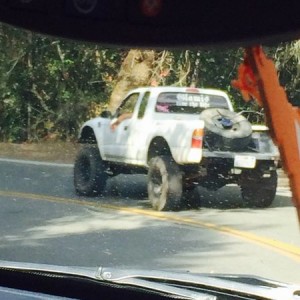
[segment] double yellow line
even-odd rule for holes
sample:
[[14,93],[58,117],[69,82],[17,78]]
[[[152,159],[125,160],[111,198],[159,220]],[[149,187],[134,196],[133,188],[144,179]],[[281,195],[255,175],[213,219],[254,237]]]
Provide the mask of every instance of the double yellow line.
[[295,246],[287,243],[261,236],[248,232],[239,230],[226,226],[222,226],[211,223],[193,219],[194,218],[185,217],[168,213],[152,211],[153,210],[142,209],[130,207],[126,207],[90,201],[51,196],[19,192],[0,190],[0,196],[10,197],[14,198],[54,202],[66,204],[74,204],[82,206],[87,206],[99,209],[103,209],[114,210],[133,214],[142,215],[152,218],[184,225],[189,225],[189,226],[205,228],[240,238],[249,242],[258,244],[262,246],[270,248],[287,256],[300,263],[300,247]]

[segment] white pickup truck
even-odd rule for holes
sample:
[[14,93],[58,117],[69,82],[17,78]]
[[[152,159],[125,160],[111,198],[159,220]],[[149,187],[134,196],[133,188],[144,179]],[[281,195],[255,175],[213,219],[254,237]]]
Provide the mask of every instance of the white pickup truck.
[[269,136],[267,126],[251,126],[247,119],[240,114],[234,112],[233,107],[226,93],[218,90],[208,89],[169,87],[145,87],[131,90],[113,115],[107,111],[102,112],[101,116],[84,123],[80,130],[79,137],[79,143],[83,144],[76,159],[74,169],[74,184],[77,193],[81,195],[92,196],[101,194],[108,178],[122,173],[129,174],[148,174],[148,197],[154,209],[159,210],[175,210],[181,208],[184,191],[190,190],[199,185],[215,191],[227,184],[236,183],[241,187],[242,196],[247,205],[254,207],[266,207],[270,205],[275,197],[277,184],[277,174],[276,170],[279,159],[279,153]]

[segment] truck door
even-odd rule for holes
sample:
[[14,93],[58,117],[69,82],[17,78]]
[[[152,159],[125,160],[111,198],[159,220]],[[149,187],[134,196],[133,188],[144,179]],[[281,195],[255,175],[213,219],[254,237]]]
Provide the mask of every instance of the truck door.
[[118,119],[121,119],[120,123],[113,127],[109,126],[105,129],[104,138],[105,142],[104,151],[106,159],[109,159],[113,161],[123,161],[127,154],[127,148],[126,150],[127,141],[131,126],[132,121],[135,117],[135,113],[134,109],[141,93],[133,93],[126,97],[123,101],[118,109]]
[[150,91],[146,91],[141,94],[138,100],[133,117],[130,119],[126,120],[121,124],[123,129],[120,133],[120,149],[123,159],[130,163],[138,164],[142,160],[145,149],[147,147],[146,142],[150,128],[151,124],[147,123],[144,117],[150,95]]

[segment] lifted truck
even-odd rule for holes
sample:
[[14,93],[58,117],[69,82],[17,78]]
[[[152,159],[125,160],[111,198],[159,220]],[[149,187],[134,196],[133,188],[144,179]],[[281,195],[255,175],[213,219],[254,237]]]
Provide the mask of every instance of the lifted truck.
[[219,90],[209,89],[169,87],[145,87],[130,91],[114,114],[107,111],[102,112],[101,116],[84,123],[80,130],[78,142],[84,145],[79,152],[75,162],[74,171],[74,183],[76,191],[79,195],[92,196],[101,194],[105,187],[108,178],[120,174],[148,174],[148,197],[154,209],[159,210],[177,210],[181,207],[183,199],[182,195],[184,191],[191,190],[199,185],[211,190],[216,190],[228,184],[234,183],[240,185],[242,197],[248,206],[255,207],[266,207],[270,206],[276,194],[277,182],[277,166],[279,159],[279,153],[268,134],[268,128],[264,126],[251,125],[245,117],[235,112],[227,94]]

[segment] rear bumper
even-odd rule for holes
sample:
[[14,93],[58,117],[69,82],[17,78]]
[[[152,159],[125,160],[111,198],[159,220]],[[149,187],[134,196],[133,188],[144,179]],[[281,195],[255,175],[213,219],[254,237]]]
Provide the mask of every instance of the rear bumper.
[[280,156],[278,152],[266,153],[246,152],[240,152],[220,151],[210,151],[204,148],[202,154],[203,158],[222,158],[233,159],[237,156],[250,156],[255,157],[257,161],[263,160],[274,161],[278,161],[280,160]]

